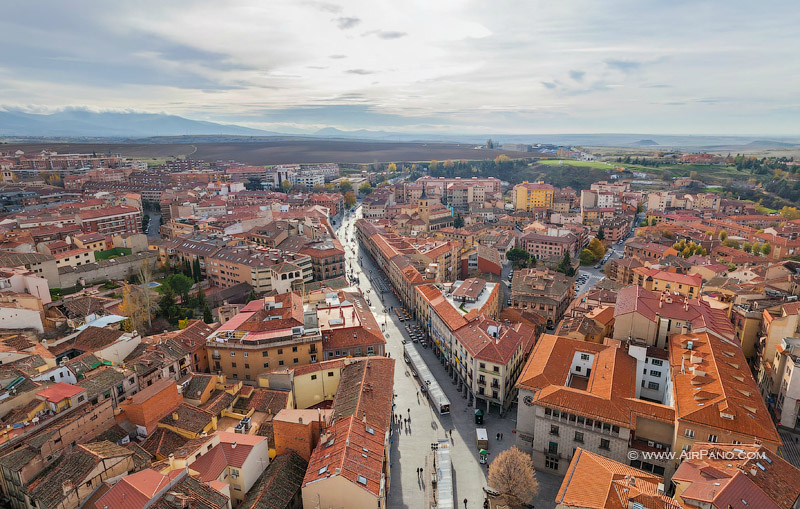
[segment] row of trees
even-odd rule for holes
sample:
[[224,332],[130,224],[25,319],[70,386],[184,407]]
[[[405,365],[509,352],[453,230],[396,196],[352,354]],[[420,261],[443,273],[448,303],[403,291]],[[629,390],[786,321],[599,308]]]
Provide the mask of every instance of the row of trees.
[[678,242],[674,243],[672,247],[677,250],[680,255],[684,258],[688,258],[694,255],[699,255],[704,256],[707,254],[707,250],[700,245],[691,240],[688,244],[685,240],[681,240]]

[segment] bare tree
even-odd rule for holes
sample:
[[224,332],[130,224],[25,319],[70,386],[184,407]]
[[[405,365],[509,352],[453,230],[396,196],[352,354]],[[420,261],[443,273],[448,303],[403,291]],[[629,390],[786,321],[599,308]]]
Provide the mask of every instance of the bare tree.
[[524,453],[516,447],[500,452],[489,466],[489,485],[500,493],[500,495],[507,504],[516,504],[529,503],[538,490],[538,483],[535,477],[535,471],[530,456]]
[[144,301],[141,289],[129,284],[124,285],[122,302],[120,305],[120,309],[128,319],[123,324],[123,328],[128,332],[136,331],[140,334],[144,333],[145,317]]
[[142,263],[139,269],[138,274],[141,292],[142,292],[144,307],[148,327],[148,331],[152,325],[151,320],[152,315],[151,308],[151,293],[150,284],[152,281],[152,270],[150,265],[146,259]]

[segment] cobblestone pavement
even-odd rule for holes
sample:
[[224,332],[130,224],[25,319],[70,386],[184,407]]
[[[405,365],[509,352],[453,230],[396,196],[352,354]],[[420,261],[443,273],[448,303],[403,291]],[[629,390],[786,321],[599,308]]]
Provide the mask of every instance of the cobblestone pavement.
[[[482,426],[474,425],[474,409],[467,406],[467,401],[458,391],[430,349],[419,348],[423,358],[451,402],[451,414],[440,415],[429,403],[403,360],[402,339],[408,339],[404,326],[395,313],[382,311],[392,306],[397,307],[401,305],[391,291],[383,293],[383,305],[376,288],[369,280],[371,269],[376,276],[378,269],[365,251],[359,253],[363,265],[359,266],[353,253],[358,251],[356,231],[352,226],[354,219],[352,214],[339,225],[346,231],[338,236],[347,252],[348,268],[354,267],[361,282],[360,287],[371,302],[371,308],[379,323],[386,323],[387,352],[396,359],[394,389],[396,394],[395,413],[411,419],[409,423],[403,422],[392,429],[391,474],[388,502],[388,508],[423,508],[425,499],[424,482],[428,482],[429,476],[418,477],[417,468],[424,467],[426,455],[431,451],[431,444],[448,437],[447,430],[453,429],[451,458],[454,469],[454,498],[459,509],[466,497],[468,509],[483,507],[484,487],[488,486],[486,465],[480,465],[475,433],[476,427],[485,427],[490,435],[489,458],[514,445],[515,409],[501,418],[496,407],[486,417]],[[537,471],[539,493],[533,503],[538,508],[552,507],[562,478]],[[503,433],[503,440],[496,440],[497,433]]]

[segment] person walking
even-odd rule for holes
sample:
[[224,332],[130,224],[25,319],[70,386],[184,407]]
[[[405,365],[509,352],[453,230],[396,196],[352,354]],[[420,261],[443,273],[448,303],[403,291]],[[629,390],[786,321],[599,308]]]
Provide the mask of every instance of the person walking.
[[500,433],[497,433],[496,436],[496,440],[499,441],[500,439]]

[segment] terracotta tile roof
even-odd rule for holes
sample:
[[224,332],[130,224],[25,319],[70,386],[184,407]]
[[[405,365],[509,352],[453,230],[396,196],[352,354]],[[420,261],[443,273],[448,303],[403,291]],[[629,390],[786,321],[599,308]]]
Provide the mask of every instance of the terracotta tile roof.
[[92,352],[102,349],[118,340],[124,333],[125,331],[89,326],[79,334],[74,340],[64,342],[49,348],[52,353],[58,355],[72,349],[76,349],[85,352]]
[[290,392],[286,391],[260,388],[256,388],[248,399],[246,399],[246,409],[252,409],[256,411],[275,415],[281,410],[286,408],[289,400]]
[[554,502],[561,507],[573,507],[587,509],[627,509],[637,503],[649,509],[680,509],[680,505],[674,499],[659,494],[659,483],[663,482],[662,478],[580,448],[575,451]]
[[683,461],[673,476],[673,480],[689,484],[680,497],[686,502],[710,503],[715,507],[743,507],[745,502],[748,507],[769,508],[792,508],[800,495],[800,470],[787,462],[781,457],[764,447],[752,445],[745,445],[698,443],[692,447],[690,456]]
[[[167,415],[158,422],[194,433],[200,433],[212,420],[213,414],[207,411],[190,404],[183,402],[173,412]],[[174,419],[176,414],[179,419]]]
[[213,483],[205,484],[187,475],[178,484],[174,486],[156,502],[151,506],[151,509],[179,509],[187,507],[199,509],[225,509],[230,506],[230,498],[212,487]]
[[724,310],[712,308],[707,302],[701,299],[688,299],[668,292],[660,293],[650,291],[638,286],[629,286],[619,290],[614,314],[615,318],[630,313],[637,313],[654,322],[660,317],[692,322],[692,330],[700,330],[707,329],[725,337],[731,338],[735,337],[734,329]]
[[[535,330],[528,326],[518,323],[511,327],[482,316],[476,320],[455,331],[455,335],[458,340],[469,352],[474,358],[497,364],[506,365],[511,361],[517,351],[521,351],[524,358],[532,348],[535,340]],[[490,334],[490,329],[497,329],[497,337]]]
[[[760,394],[760,390],[750,372],[749,365],[738,344],[718,338],[714,335],[703,332],[689,335],[674,335],[670,337],[669,348],[676,417],[688,424],[693,423],[743,435],[775,444],[781,443],[773,421]],[[701,384],[694,379],[702,372]]]
[[101,509],[108,507],[131,509],[142,509],[147,506],[151,499],[155,498],[160,492],[167,488],[172,480],[184,472],[180,470],[174,470],[165,475],[149,468],[141,471],[125,476],[94,504],[95,509]]
[[159,427],[141,444],[142,448],[152,456],[158,458],[165,458],[188,442],[188,439],[168,429]]
[[194,400],[198,400],[208,387],[210,385],[216,385],[216,376],[205,374],[192,374],[192,377],[183,392],[183,397]]
[[354,485],[378,495],[381,489],[382,469],[385,454],[384,447],[385,434],[390,424],[393,385],[385,382],[393,379],[395,360],[383,357],[367,357],[351,362],[343,369],[333,408],[334,413],[333,422],[326,437],[313,451],[303,485],[335,475],[342,476]]
[[242,468],[244,464],[256,445],[264,442],[266,438],[261,436],[222,432],[216,432],[220,439],[220,443],[204,454],[192,464],[191,469],[199,473],[201,481],[208,482],[217,479],[226,467]]
[[[534,401],[539,405],[594,418],[600,418],[608,422],[634,429],[636,420],[640,416],[670,423],[674,422],[675,411],[667,406],[635,398],[636,378],[636,360],[615,344],[595,344],[569,338],[545,334],[540,337],[517,382],[517,387],[535,392]],[[594,355],[592,370],[585,390],[567,386],[572,361],[580,352]]]
[[246,496],[239,509],[284,509],[288,507],[301,488],[308,463],[293,451],[275,458],[258,479]]
[[37,392],[39,396],[50,402],[57,403],[70,398],[84,391],[83,387],[61,382],[59,382]]

